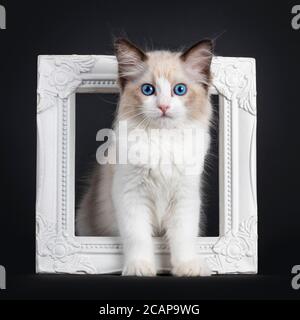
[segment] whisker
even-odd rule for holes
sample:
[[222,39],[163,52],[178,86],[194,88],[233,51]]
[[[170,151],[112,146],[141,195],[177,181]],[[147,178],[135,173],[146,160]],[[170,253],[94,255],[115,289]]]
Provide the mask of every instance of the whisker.
[[97,95],[97,97],[100,101],[101,100],[106,103],[111,104],[116,106],[117,105],[117,101],[111,101],[104,98],[102,97],[104,96]]
[[118,117],[117,120],[120,121],[127,120],[131,120],[139,116],[143,115],[143,112],[136,114],[131,117],[127,117],[127,115],[126,115],[122,117]]
[[139,128],[145,121],[146,120],[148,119],[145,117],[144,117],[142,121],[137,125],[135,129],[139,129]]

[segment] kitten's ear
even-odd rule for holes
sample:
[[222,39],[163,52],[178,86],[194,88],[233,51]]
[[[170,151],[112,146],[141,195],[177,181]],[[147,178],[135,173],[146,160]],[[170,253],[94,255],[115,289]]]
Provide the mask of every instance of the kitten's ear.
[[204,84],[208,85],[211,77],[210,72],[210,68],[213,55],[213,41],[206,39],[195,44],[184,52],[181,56],[181,58],[185,65],[187,70],[190,74],[201,82],[204,82]]
[[147,55],[140,49],[135,45],[126,39],[120,38],[115,40],[114,44],[115,52],[118,62],[119,78],[122,86],[126,85],[125,84],[127,80],[132,80],[140,75],[144,71],[145,67],[145,63],[147,59]]

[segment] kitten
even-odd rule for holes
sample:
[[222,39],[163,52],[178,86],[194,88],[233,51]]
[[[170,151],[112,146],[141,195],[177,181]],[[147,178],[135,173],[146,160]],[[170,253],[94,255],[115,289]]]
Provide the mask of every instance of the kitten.
[[[199,128],[202,139],[202,148],[198,152],[199,160],[197,164],[199,170],[191,174],[184,174],[185,163],[181,167],[174,162],[174,149],[169,148],[162,135],[161,145],[151,149],[151,154],[157,155],[159,165],[147,164],[107,164],[96,170],[92,178],[89,189],[82,199],[77,215],[77,234],[87,236],[115,236],[120,235],[123,241],[125,262],[122,275],[154,276],[156,272],[154,260],[154,246],[152,236],[165,236],[170,248],[172,273],[177,276],[196,276],[209,275],[210,271],[203,261],[196,254],[196,240],[199,233],[201,198],[201,175],[204,165],[204,160],[210,144],[209,125],[212,112],[209,94],[211,79],[212,41],[202,40],[184,52],[157,51],[145,52],[127,40],[119,38],[115,43],[115,50],[118,63],[119,73],[120,99],[114,126],[117,133],[119,121],[127,120],[128,132],[138,128],[148,132],[152,129],[173,129],[182,130],[192,128]],[[162,152],[170,161],[169,165],[161,164]],[[120,141],[120,138],[109,147],[115,150]]]

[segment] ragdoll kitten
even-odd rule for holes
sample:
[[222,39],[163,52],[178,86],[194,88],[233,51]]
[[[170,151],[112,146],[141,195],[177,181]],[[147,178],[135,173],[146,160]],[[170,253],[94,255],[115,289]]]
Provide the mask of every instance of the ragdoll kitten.
[[[77,235],[112,236],[120,235],[123,241],[125,262],[122,275],[152,276],[156,274],[154,258],[154,246],[152,236],[164,236],[169,244],[171,256],[172,273],[177,276],[200,276],[209,275],[210,271],[196,253],[196,240],[199,233],[201,197],[201,175],[204,165],[204,161],[209,145],[209,125],[212,112],[208,90],[211,82],[210,68],[212,57],[212,43],[209,39],[201,41],[184,52],[156,51],[144,52],[125,39],[120,39],[115,42],[115,50],[119,68],[120,99],[114,126],[117,132],[119,121],[127,120],[128,131],[138,128],[148,132],[152,129],[178,129],[199,128],[202,136],[202,147],[199,152],[198,171],[187,175],[181,167],[174,162],[174,150],[164,144],[164,134],[160,145],[151,149],[151,154],[155,153],[160,164],[161,152],[170,160],[169,165],[138,164],[106,164],[96,169],[87,192],[81,201],[77,215]],[[116,149],[119,141],[118,134],[117,139],[110,148]]]

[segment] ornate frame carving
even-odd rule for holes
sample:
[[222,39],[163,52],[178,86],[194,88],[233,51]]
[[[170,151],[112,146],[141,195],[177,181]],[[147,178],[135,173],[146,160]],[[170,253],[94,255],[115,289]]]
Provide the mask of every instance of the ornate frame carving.
[[[100,92],[107,93],[118,92],[117,81],[117,62],[114,56],[73,56],[38,56],[38,91],[37,121],[38,129],[37,180],[37,196],[36,205],[37,225],[36,229],[37,235],[36,272],[41,273],[109,273],[122,271],[122,245],[119,238],[103,237],[76,237],[74,231],[74,175],[75,131],[75,92]],[[220,237],[199,237],[198,242],[199,255],[205,257],[215,273],[257,273],[257,213],[256,190],[256,93],[255,60],[251,58],[214,57],[212,67],[214,76],[212,94],[219,94],[220,110],[219,156],[220,214]],[[158,270],[169,270],[168,248],[163,239],[157,238],[155,241]]]

